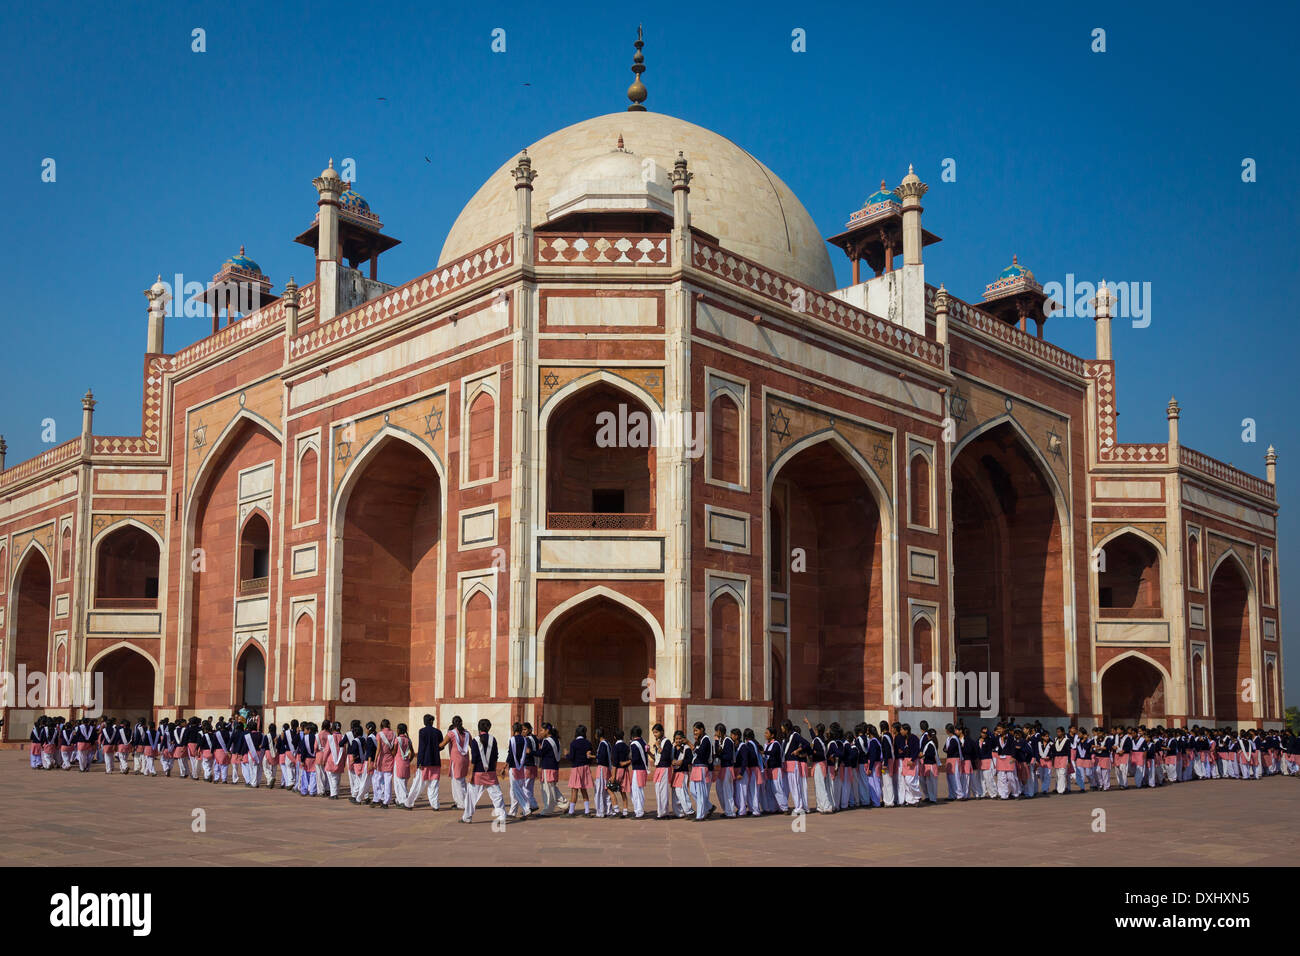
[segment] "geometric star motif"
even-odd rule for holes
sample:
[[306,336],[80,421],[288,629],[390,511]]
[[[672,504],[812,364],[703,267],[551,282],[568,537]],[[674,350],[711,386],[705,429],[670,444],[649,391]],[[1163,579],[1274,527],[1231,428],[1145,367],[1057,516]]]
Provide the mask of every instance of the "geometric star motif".
[[644,383],[648,388],[657,388],[660,384],[660,379],[658,375],[654,374],[650,374],[646,376]]
[[954,388],[953,392],[949,400],[949,411],[950,415],[956,422],[961,423],[966,421],[968,405],[968,400],[963,396],[958,388]]
[[883,468],[888,464],[888,446],[882,441],[877,441],[873,447],[873,460],[877,467]]
[[432,407],[430,413],[423,416],[426,426],[424,433],[432,441],[436,442],[437,436],[442,429],[442,424],[443,408]]
[[200,419],[199,423],[195,426],[193,434],[194,438],[193,449],[197,450],[204,448],[206,441],[206,424]]
[[[351,456],[351,442],[346,440],[339,440],[337,443],[337,460],[345,465]],[[347,435],[347,430],[341,428],[340,435]]]
[[790,421],[788,417],[780,407],[776,407],[770,415],[769,425],[769,429],[774,438],[780,443],[790,438],[789,425]]
[[1056,433],[1054,428],[1049,427],[1047,435],[1047,449],[1049,454],[1060,460],[1063,444],[1060,434]]
[[544,376],[543,383],[548,390],[553,390],[557,385],[559,381],[558,377],[553,370],[548,370],[547,374]]

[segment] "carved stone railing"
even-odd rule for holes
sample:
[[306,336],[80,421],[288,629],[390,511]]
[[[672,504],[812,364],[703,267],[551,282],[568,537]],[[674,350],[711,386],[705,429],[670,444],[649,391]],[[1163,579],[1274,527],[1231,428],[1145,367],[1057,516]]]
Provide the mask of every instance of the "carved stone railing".
[[132,597],[102,597],[95,597],[94,606],[96,610],[139,610],[144,609],[153,610],[158,608],[158,598]]
[[48,450],[33,458],[0,472],[0,488],[11,485],[78,458],[82,450],[82,438],[78,437]]
[[239,590],[241,595],[253,595],[265,593],[269,590],[269,577],[261,577],[245,579],[240,581]]
[[461,287],[509,267],[513,261],[513,237],[506,236],[479,249],[459,257],[447,265],[414,279],[327,322],[318,325],[290,342],[290,359],[299,359],[389,321]]
[[763,297],[934,367],[943,369],[944,358],[943,347],[923,335],[856,308],[835,297],[798,282],[696,236],[691,239],[692,263],[698,268]]
[[537,265],[580,265],[651,266],[668,265],[671,261],[671,244],[669,234],[615,233],[566,233],[562,234],[539,234],[535,236],[536,260]]
[[[955,320],[1031,356],[1056,366],[1075,375],[1085,376],[1085,360],[1044,340],[1028,334],[1013,326],[955,297],[949,293],[949,321]],[[933,287],[926,286],[926,306],[927,316],[933,317],[933,300],[937,290]]]
[[1276,501],[1276,487],[1270,483],[1202,453],[1185,446],[1179,446],[1179,461],[1181,466],[1243,489],[1251,493],[1272,501]]
[[548,512],[547,517],[547,529],[554,530],[653,530],[654,525],[653,514],[647,513],[570,513]]

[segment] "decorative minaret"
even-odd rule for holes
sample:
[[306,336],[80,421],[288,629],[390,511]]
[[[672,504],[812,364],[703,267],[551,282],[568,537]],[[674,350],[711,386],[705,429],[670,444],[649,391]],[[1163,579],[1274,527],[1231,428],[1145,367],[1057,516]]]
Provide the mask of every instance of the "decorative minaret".
[[81,402],[83,410],[82,432],[81,433],[83,441],[88,442],[93,433],[93,412],[94,408],[97,403],[93,396],[92,390],[88,389]]
[[1098,292],[1093,301],[1095,312],[1096,356],[1098,360],[1110,361],[1112,357],[1111,332],[1111,308],[1112,296],[1103,279],[1099,284]]
[[639,25],[637,39],[634,44],[636,51],[631,69],[635,76],[633,84],[628,88],[627,95],[632,104],[626,109],[630,111],[646,111],[644,104],[648,94],[647,90],[641,79],[641,74],[645,73],[644,57],[641,51],[644,46],[642,26]]
[[[1265,458],[1266,466],[1266,479],[1269,484],[1276,485],[1276,469],[1277,455],[1273,446],[1271,444],[1267,450]],[[0,438],[0,467],[3,467],[3,440]]]
[[159,274],[156,282],[144,293],[149,303],[148,307],[147,354],[164,354],[164,334],[166,306],[171,297]]
[[533,251],[532,204],[533,183],[538,174],[532,169],[531,160],[525,148],[521,152],[518,162],[511,172],[515,182],[517,212],[515,234],[515,244],[519,261],[527,265],[533,264]]
[[688,162],[683,153],[679,150],[670,177],[673,193],[673,255],[677,263],[687,262],[690,224],[689,202],[690,184],[695,175],[688,168]]
[[299,290],[292,275],[284,287],[282,298],[285,307],[286,323],[286,335],[290,341],[297,337],[298,331],[299,303]]
[[936,340],[941,345],[946,345],[948,341],[948,313],[950,302],[950,298],[943,283],[936,294],[935,304]]
[[7,445],[3,436],[0,434],[0,473],[5,469],[5,460],[7,449]]
[[329,321],[337,314],[339,282],[339,197],[346,190],[346,185],[333,166],[331,157],[328,167],[311,182],[318,192],[319,223],[316,272],[317,284],[317,302],[316,306],[318,323]]
[[1177,465],[1179,458],[1179,429],[1180,407],[1175,397],[1171,397],[1167,407],[1168,431],[1168,454],[1170,464]]
[[928,190],[928,185],[921,182],[915,173],[913,166],[909,163],[909,172],[902,182],[894,191],[902,201],[904,266],[911,265],[918,265],[922,263],[921,199]]

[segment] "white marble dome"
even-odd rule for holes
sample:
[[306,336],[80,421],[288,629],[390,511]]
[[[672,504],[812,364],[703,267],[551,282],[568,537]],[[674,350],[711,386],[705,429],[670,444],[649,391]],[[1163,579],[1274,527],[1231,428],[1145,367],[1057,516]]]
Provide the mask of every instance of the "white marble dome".
[[[546,221],[557,196],[556,215],[573,207],[568,200],[586,184],[604,180],[615,185],[627,180],[635,162],[638,173],[645,158],[653,160],[655,172],[649,193],[666,180],[679,150],[686,155],[692,174],[690,205],[693,226],[717,237],[724,247],[815,288],[828,292],[836,287],[827,247],[813,220],[791,190],[763,164],[726,137],[680,119],[653,112],[618,112],[586,120],[557,131],[527,147],[537,178],[534,183],[533,208],[535,225]],[[492,175],[461,211],[450,231],[440,255],[440,265],[512,232],[515,224],[515,186],[510,171],[517,159],[516,153]],[[615,152],[621,135],[626,155]]]

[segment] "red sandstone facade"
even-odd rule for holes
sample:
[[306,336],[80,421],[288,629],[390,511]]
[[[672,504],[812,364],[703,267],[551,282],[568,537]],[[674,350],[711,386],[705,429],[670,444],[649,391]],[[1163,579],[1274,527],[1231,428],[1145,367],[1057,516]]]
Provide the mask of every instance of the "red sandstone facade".
[[[175,354],[161,353],[162,290],[153,290],[141,436],[95,436],[90,406],[83,436],[0,473],[0,633],[6,671],[101,671],[110,715],[209,715],[252,702],[278,718],[479,718],[682,726],[695,719],[761,727],[777,715],[853,721],[915,712],[976,718],[966,706],[890,699],[891,675],[910,669],[997,673],[996,712],[1035,718],[1279,726],[1283,709],[1274,482],[1240,472],[1180,445],[1173,402],[1168,442],[1121,445],[1108,328],[1094,360],[1067,354],[1008,318],[923,283],[917,190],[902,206],[900,287],[917,280],[916,312],[890,319],[730,246],[728,232],[695,226],[694,156],[665,178],[670,207],[588,198],[547,219],[531,210],[534,172],[526,161],[487,182],[516,215],[514,229],[468,250],[445,249],[440,267],[395,288],[376,281],[373,260],[392,243],[326,172],[317,181],[316,278]],[[659,444],[603,447],[595,423],[620,409],[654,422]],[[894,252],[847,244],[856,261],[877,259],[879,284],[890,282]],[[34,712],[20,697],[6,712],[6,732],[22,737]],[[664,437],[698,414],[698,455]],[[636,156],[638,119],[616,116],[631,132],[614,152]]]

